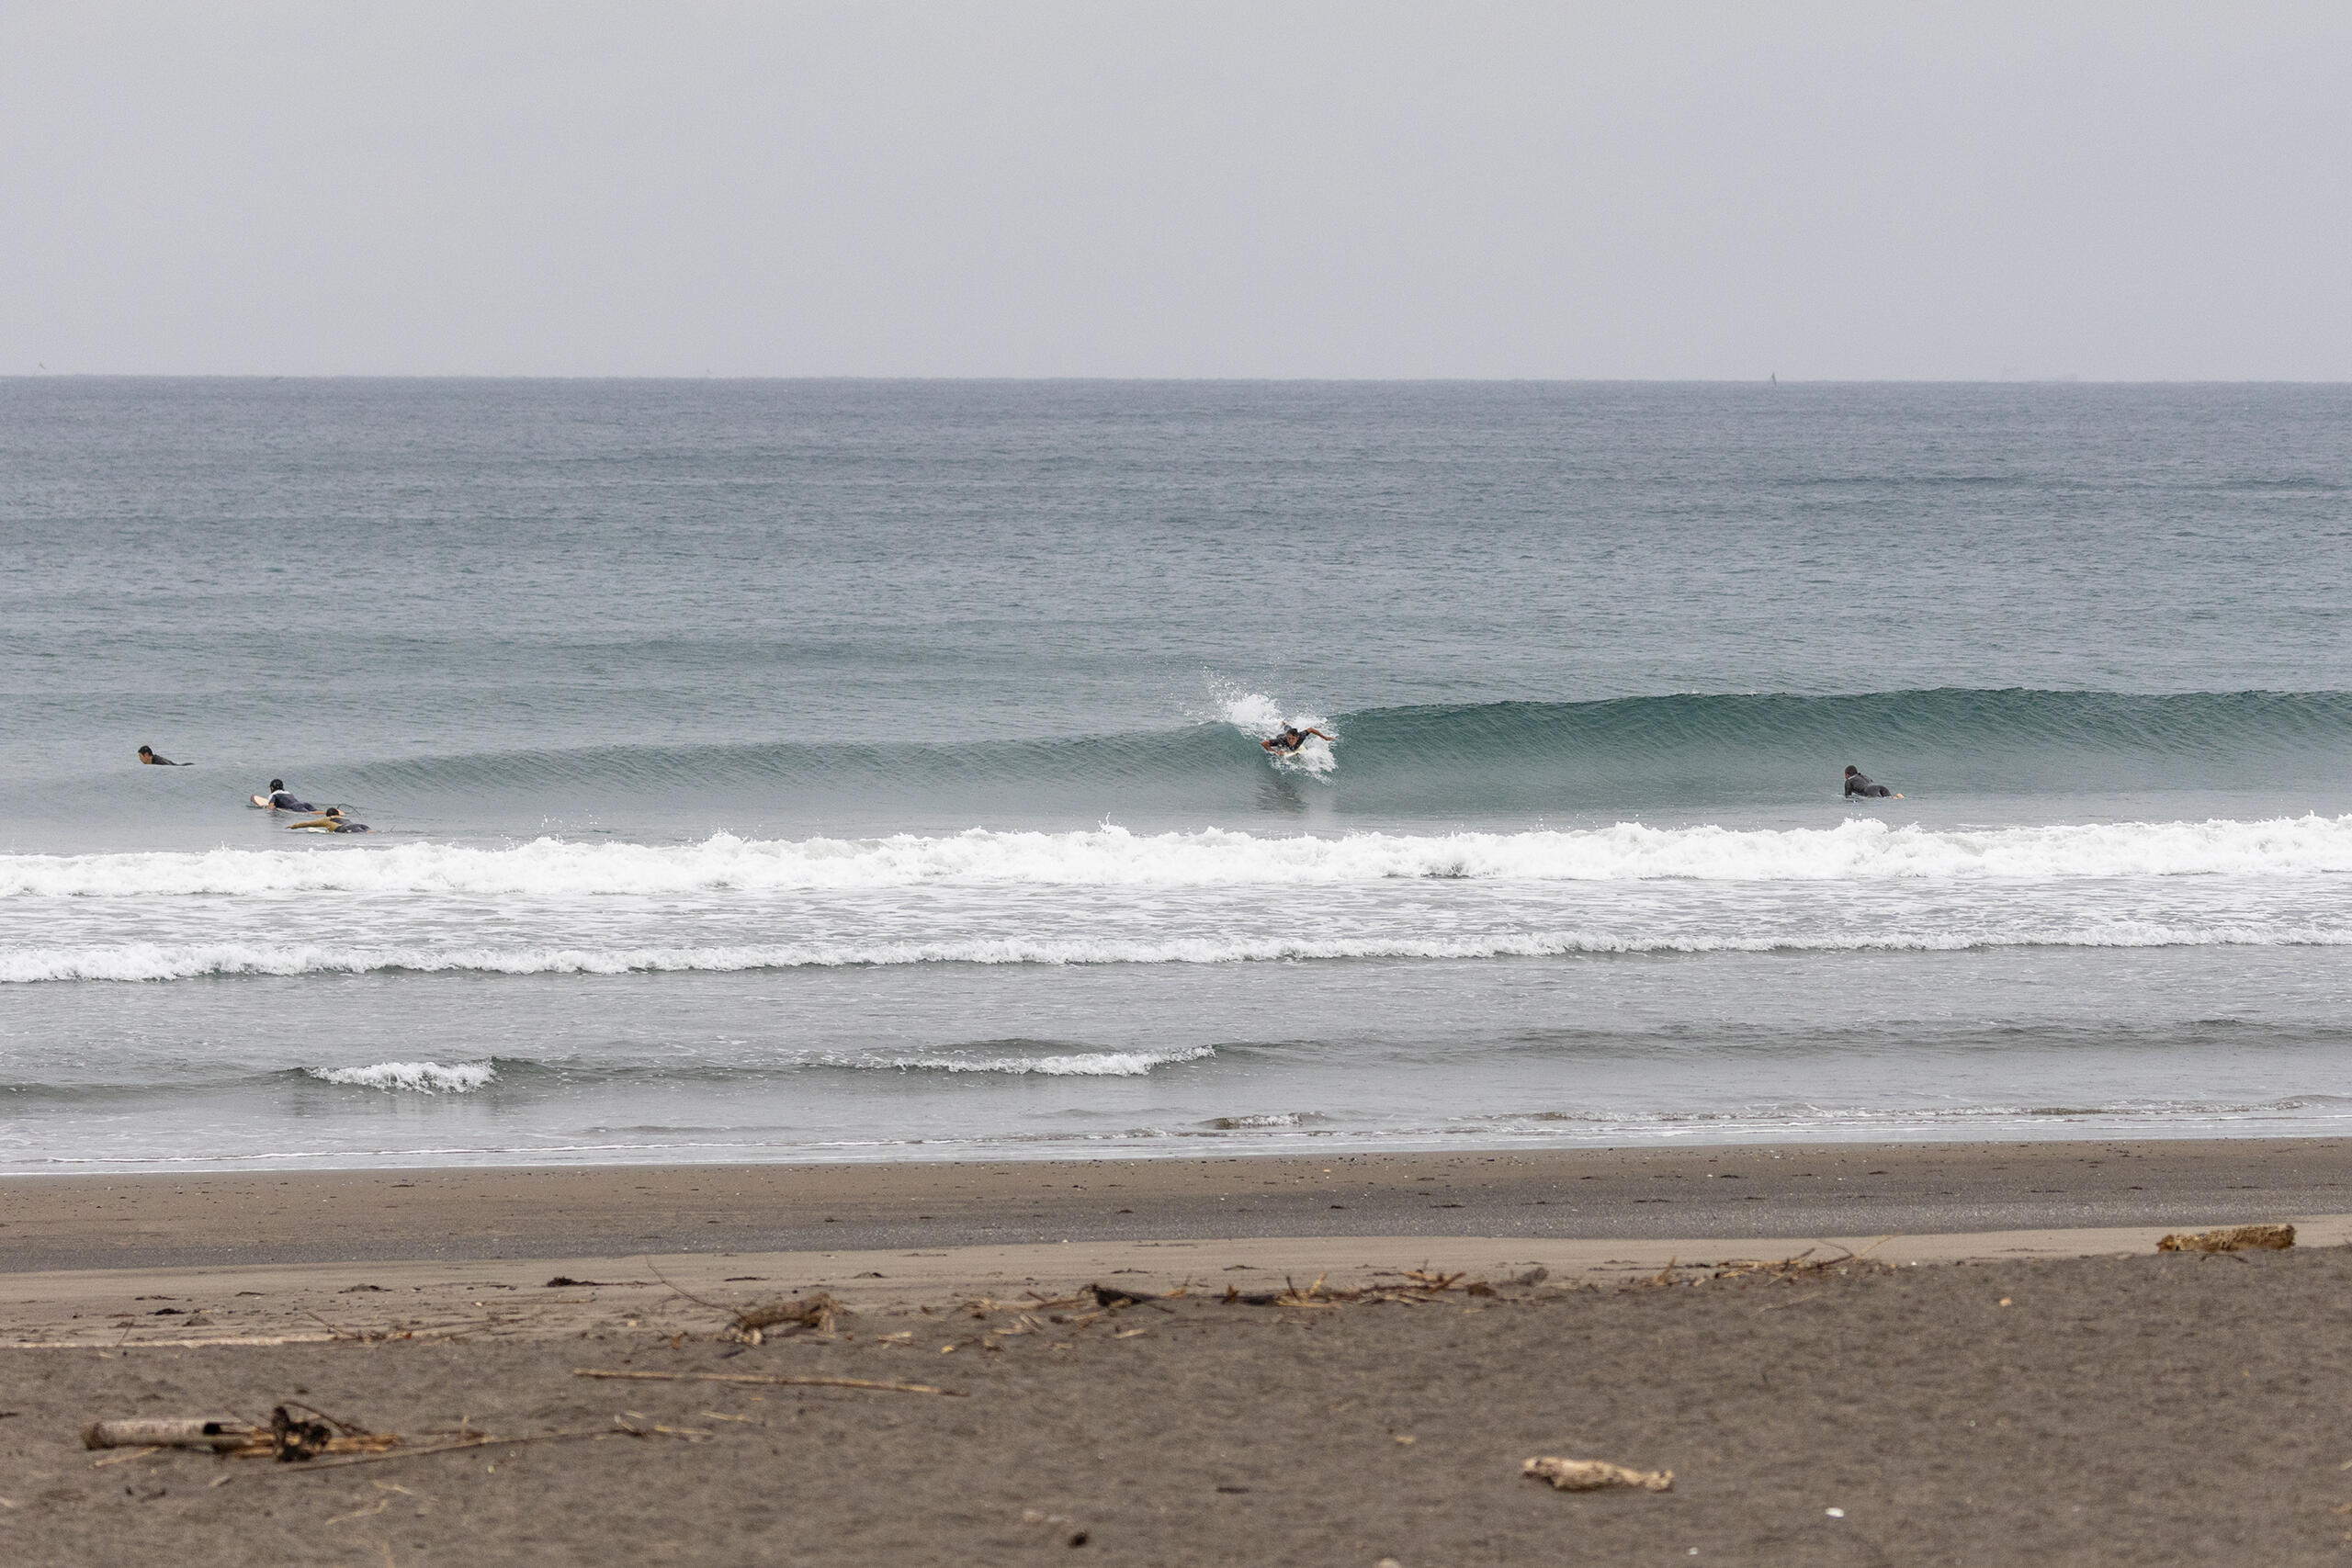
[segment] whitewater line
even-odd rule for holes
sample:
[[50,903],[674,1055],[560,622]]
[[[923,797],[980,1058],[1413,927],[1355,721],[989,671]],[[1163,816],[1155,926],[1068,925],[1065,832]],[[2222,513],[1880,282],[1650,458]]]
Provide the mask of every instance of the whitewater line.
[[2316,876],[2352,873],[2352,817],[2064,825],[1971,829],[1894,827],[1866,818],[1823,829],[1651,828],[1633,822],[1586,830],[1265,836],[1225,829],[1142,834],[1114,827],[1070,832],[996,832],[866,839],[743,840],[723,833],[689,845],[583,844],[550,838],[499,848],[427,842],[367,849],[219,850],[68,855],[0,854],[0,898],[227,897],[298,893],[563,898],[595,896],[855,892],[930,886],[1178,888],[1350,885],[1430,878],[1511,882],[2020,880],[2206,875]]

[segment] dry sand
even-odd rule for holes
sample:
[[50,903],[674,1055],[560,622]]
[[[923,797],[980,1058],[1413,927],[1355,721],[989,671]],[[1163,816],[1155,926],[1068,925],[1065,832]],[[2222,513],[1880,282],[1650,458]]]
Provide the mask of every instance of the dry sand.
[[[28,1563],[1261,1562],[1428,1565],[1644,1561],[1819,1563],[2300,1563],[2352,1554],[2352,1233],[2340,1144],[2311,1142],[1960,1149],[1690,1150],[1668,1156],[1396,1156],[1359,1167],[1271,1161],[738,1171],[492,1172],[9,1183],[0,1262],[0,1559]],[[612,1431],[616,1436],[476,1448],[334,1468],[189,1454],[90,1454],[74,1435],[97,1416],[266,1416],[288,1399],[424,1444],[437,1432]],[[2296,1251],[2209,1258],[2153,1252],[2174,1213],[2191,1224],[2296,1219]],[[1539,1453],[1675,1470],[1668,1493],[1559,1494],[1517,1472]],[[827,1290],[854,1310],[828,1332],[736,1343],[724,1309]],[[1221,1292],[1391,1285],[1422,1264],[1469,1277],[1419,1302],[1244,1305]],[[720,1250],[674,1244],[733,1183],[774,1208],[726,1223],[729,1236],[945,1242]],[[1933,1220],[1837,1269],[1711,1277],[1727,1259],[1869,1248],[1897,1205]],[[582,1380],[577,1368],[922,1382],[948,1395],[779,1383]],[[1072,1291],[1091,1281],[1187,1296],[1104,1311]],[[1287,1220],[1328,1214],[1321,1232],[1251,1234],[1239,1200]],[[648,1247],[532,1247],[619,1229]],[[1773,1219],[1845,1217],[1837,1243]],[[1546,1235],[1499,1224],[1547,1196]],[[2100,1228],[2046,1224],[2070,1202]],[[537,1213],[545,1235],[503,1228]]]

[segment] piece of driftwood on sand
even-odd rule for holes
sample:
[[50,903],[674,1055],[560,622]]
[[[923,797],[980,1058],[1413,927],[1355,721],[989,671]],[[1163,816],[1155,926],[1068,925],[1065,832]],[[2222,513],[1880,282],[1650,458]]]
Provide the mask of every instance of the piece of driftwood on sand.
[[2227,1253],[2246,1250],[2287,1250],[2295,1245],[2296,1230],[2291,1224],[2258,1224],[2197,1233],[2176,1233],[2162,1237],[2157,1244],[2159,1252]]
[[1605,1461],[1545,1456],[1527,1459],[1522,1465],[1522,1475],[1547,1481],[1556,1489],[1571,1491],[1630,1488],[1657,1493],[1671,1490],[1674,1477],[1672,1471],[1645,1472]]

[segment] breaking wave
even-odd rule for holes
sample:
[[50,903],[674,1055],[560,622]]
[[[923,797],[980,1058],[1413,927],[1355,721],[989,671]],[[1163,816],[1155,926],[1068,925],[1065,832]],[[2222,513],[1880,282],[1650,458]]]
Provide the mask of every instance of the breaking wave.
[[421,843],[362,851],[230,850],[66,856],[0,855],[0,898],[271,895],[293,893],[564,898],[620,896],[746,895],[880,890],[929,885],[1140,888],[1347,885],[1419,878],[1566,881],[1817,881],[1919,878],[2048,880],[2130,876],[2336,874],[2352,872],[2352,817],[2306,817],[2254,822],[2222,820],[1933,829],[1857,818],[1827,829],[1654,828],[1626,822],[1604,829],[1499,833],[1278,835],[1221,829],[1144,834],[1112,827],[1076,832],[992,832],[865,839],[744,840],[722,833],[695,845],[583,844],[548,838],[504,849]]
[[467,1093],[487,1087],[499,1077],[494,1063],[486,1060],[446,1066],[434,1062],[389,1062],[365,1066],[335,1068],[311,1067],[304,1069],[306,1076],[326,1083],[390,1091],[402,1091],[424,1094]]

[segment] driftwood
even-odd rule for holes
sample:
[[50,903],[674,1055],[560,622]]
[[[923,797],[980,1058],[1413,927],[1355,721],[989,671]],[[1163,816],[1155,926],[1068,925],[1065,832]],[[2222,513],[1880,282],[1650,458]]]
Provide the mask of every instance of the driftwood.
[[763,1342],[767,1330],[778,1327],[829,1335],[839,1319],[855,1316],[831,1295],[820,1292],[797,1300],[783,1300],[736,1311],[729,1336],[755,1346]]
[[202,1449],[242,1457],[270,1456],[281,1461],[306,1461],[322,1454],[379,1453],[401,1444],[398,1435],[375,1433],[334,1418],[312,1419],[291,1414],[284,1404],[273,1408],[271,1423],[265,1427],[229,1418],[142,1418],[94,1422],[83,1430],[85,1449],[135,1449],[152,1451],[164,1449]]
[[1523,1461],[1522,1475],[1547,1481],[1558,1490],[1584,1491],[1623,1487],[1659,1493],[1670,1490],[1674,1480],[1672,1471],[1645,1472],[1604,1461],[1538,1456]]
[[233,1450],[247,1445],[263,1430],[238,1420],[190,1418],[143,1418],[92,1422],[81,1434],[86,1450],[133,1448],[181,1448]]
[[2164,1235],[2157,1244],[2159,1252],[2225,1253],[2245,1250],[2282,1250],[2293,1247],[2296,1236],[2295,1227],[2290,1224],[2258,1224],[2198,1233],[2181,1233]]

